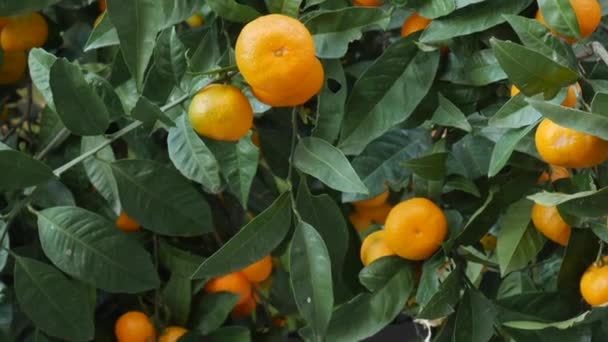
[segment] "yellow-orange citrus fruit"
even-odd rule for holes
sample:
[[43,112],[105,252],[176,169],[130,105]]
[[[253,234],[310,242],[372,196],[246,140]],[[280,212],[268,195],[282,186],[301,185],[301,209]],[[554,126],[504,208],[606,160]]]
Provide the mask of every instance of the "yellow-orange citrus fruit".
[[568,128],[560,126],[549,119],[543,119],[536,130],[535,139],[535,144],[538,151],[543,160],[549,164],[570,168],[583,168],[592,167],[602,163],[608,158],[608,142],[597,137]]
[[[601,6],[597,0],[569,0],[576,17],[580,31],[581,39],[583,39],[591,35],[596,30],[600,23],[602,14]],[[554,35],[557,35],[572,43],[576,41],[573,37],[564,37],[558,34],[546,23],[540,9],[536,14],[536,19],[542,24],[551,30]]]
[[9,19],[9,17],[0,17],[0,30],[2,30],[7,23],[8,25]]
[[356,230],[360,232],[366,230],[371,223],[371,218],[367,217],[360,213],[356,211],[354,211],[349,214],[349,220]]
[[368,235],[364,240],[361,246],[360,252],[360,256],[362,263],[366,266],[370,264],[374,261],[382,257],[388,256],[395,255],[395,252],[391,250],[388,246],[386,242],[386,235],[384,230],[379,230]]
[[353,0],[353,4],[356,6],[376,7],[378,7],[382,5],[382,2],[379,0]]
[[365,217],[369,218],[373,223],[380,224],[385,224],[386,219],[393,207],[386,203],[381,204],[381,205],[373,207],[361,207],[356,210]]
[[601,262],[594,263],[587,268],[580,280],[580,289],[582,296],[586,302],[592,306],[600,306],[608,303],[608,256],[603,257]]
[[217,140],[226,141],[237,141],[244,137],[251,128],[253,124],[253,110],[246,96],[237,88],[230,85],[212,84],[199,91],[193,98],[189,108],[189,119],[193,128],[199,135]]
[[555,206],[549,207],[534,203],[532,210],[532,221],[537,230],[541,232],[547,238],[563,246],[567,245],[569,238],[571,229],[569,225],[563,220]]
[[266,256],[258,261],[246,267],[241,271],[249,281],[254,283],[258,283],[262,282],[268,278],[272,272],[272,260],[270,256]]
[[177,342],[179,338],[187,333],[187,329],[180,327],[175,326],[172,326],[165,328],[159,337],[158,342]]
[[231,313],[232,318],[246,317],[252,314],[255,309],[257,305],[257,302],[254,297],[250,297],[247,301],[241,304],[236,305],[233,309]]
[[256,19],[247,24],[239,34],[235,48],[236,61],[240,72],[251,88],[253,94],[261,101],[272,106],[294,106],[303,104],[319,92],[323,84],[324,78],[324,72],[321,63],[315,56],[314,42],[310,33],[306,27],[296,19],[281,14],[270,14]]
[[[575,107],[577,102],[577,98],[582,94],[582,88],[578,82],[568,87],[567,95],[561,105],[567,107],[571,108]],[[515,96],[521,91],[514,85],[512,85],[511,90],[511,97]]]
[[566,168],[558,166],[550,165],[550,170],[551,174],[549,178],[549,174],[545,171],[541,174],[537,182],[540,184],[544,183],[550,180],[554,182],[560,179],[565,179],[570,178],[570,174],[568,170]]
[[188,26],[192,28],[196,27],[200,27],[203,23],[203,19],[201,15],[197,13],[194,14],[186,19],[186,22]]
[[416,32],[423,30],[430,24],[431,20],[423,17],[417,14],[418,13],[413,13],[405,20],[402,26],[401,31],[401,37],[406,37]]
[[245,303],[251,298],[252,294],[251,284],[247,278],[240,272],[234,272],[226,275],[211,279],[204,287],[204,291],[207,293],[213,293],[225,291],[233,293],[239,296],[238,305]]
[[393,208],[386,219],[385,227],[387,244],[394,252],[405,259],[414,260],[424,260],[431,256],[435,251],[439,249],[447,234],[447,220],[440,208],[435,205],[432,201],[424,198],[413,198],[400,203]]
[[497,237],[489,233],[486,233],[480,240],[481,245],[482,245],[484,250],[487,251],[491,251],[495,250],[497,243]]
[[115,224],[117,227],[123,231],[127,232],[131,232],[140,230],[140,226],[138,222],[137,222],[126,214],[124,211],[121,211],[119,217],[116,219]]
[[2,57],[2,61],[0,65],[0,84],[4,85],[11,84],[15,83],[19,81],[24,77],[27,67],[27,57],[25,51],[19,51],[15,52],[5,52]]
[[118,342],[145,342],[154,341],[156,338],[156,332],[148,316],[141,312],[137,311],[130,311],[119,317],[115,324],[115,335]]
[[102,12],[106,11],[107,7],[107,5],[106,0],[99,0],[98,5],[100,11]]
[[360,201],[354,202],[353,205],[358,208],[361,207],[373,207],[378,206],[384,204],[387,200],[389,196],[389,191],[386,191],[372,198]]
[[37,12],[11,17],[0,33],[0,40],[3,51],[7,52],[24,51],[36,47],[41,47],[46,43],[48,36],[48,25],[45,18]]

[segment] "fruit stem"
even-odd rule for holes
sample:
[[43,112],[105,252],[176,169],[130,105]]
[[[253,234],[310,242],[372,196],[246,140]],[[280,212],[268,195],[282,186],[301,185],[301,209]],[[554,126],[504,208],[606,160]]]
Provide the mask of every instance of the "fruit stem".
[[594,53],[607,65],[608,65],[608,52],[602,44],[596,41],[590,43],[590,45]]
[[599,244],[600,244],[598,252],[596,257],[595,264],[600,267],[603,267],[605,263],[602,257],[603,252],[604,244],[603,240],[599,240]]
[[224,73],[231,71],[237,71],[238,69],[236,65],[232,65],[225,67],[211,70],[201,73],[201,75],[212,75]]

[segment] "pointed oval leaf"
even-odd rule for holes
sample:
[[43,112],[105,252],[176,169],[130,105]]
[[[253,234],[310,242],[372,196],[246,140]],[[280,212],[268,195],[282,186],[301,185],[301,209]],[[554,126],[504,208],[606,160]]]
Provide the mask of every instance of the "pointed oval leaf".
[[300,140],[294,152],[293,158],[295,167],[304,172],[318,179],[330,187],[339,191],[361,193],[369,193],[366,187],[361,181],[349,162],[342,152],[322,139],[312,137],[308,137]]
[[50,78],[50,70],[57,59],[54,55],[47,52],[44,49],[36,48],[31,50],[28,56],[28,66],[32,82],[41,93],[49,107],[54,110],[53,96],[49,82]]
[[580,39],[581,34],[576,14],[575,13],[569,0],[538,0],[539,10],[540,10],[547,25],[560,34],[566,37]]
[[202,194],[196,191],[189,182],[176,171],[156,162],[148,160],[122,160],[111,164],[113,173],[117,182],[121,204],[126,212],[144,227],[160,234],[172,236],[192,236],[201,235],[209,232],[213,229],[210,209]]
[[86,52],[92,50],[110,46],[119,45],[120,43],[116,29],[112,23],[108,15],[103,15],[102,19],[93,29],[85,45],[84,50]]
[[[103,198],[104,197],[116,211],[120,210],[120,204],[117,185],[111,167],[108,163],[115,161],[114,152],[109,144],[94,155],[84,160],[83,165],[86,173],[91,183]],[[91,136],[89,137],[83,137],[81,141],[81,153],[85,153],[102,144],[108,140],[101,136]]]
[[0,166],[3,170],[3,176],[0,181],[0,190],[4,191],[24,189],[24,188],[40,184],[56,178],[49,166],[37,160],[22,152],[16,151],[1,143],[0,144]]
[[93,339],[95,331],[93,317],[92,306],[89,302],[87,288],[75,281],[69,279],[55,268],[45,263],[32,259],[19,256],[15,256],[14,282],[16,295],[20,307],[36,326],[49,335],[71,341],[88,341]]
[[238,301],[239,297],[233,293],[229,292],[219,292],[217,293],[207,294],[194,306],[189,326],[191,326],[201,334],[206,335],[221,327],[228,317],[230,313],[234,308]]
[[385,284],[393,278],[397,272],[401,271],[405,267],[409,267],[408,262],[404,259],[394,256],[388,256],[376,260],[361,270],[359,274],[359,279],[362,285],[363,285],[370,291],[375,291],[380,289],[385,286]]
[[201,184],[210,192],[217,193],[221,190],[221,182],[218,162],[215,157],[205,143],[196,133],[192,128],[190,122],[184,114],[176,120],[176,126],[170,129],[167,140],[169,156],[175,167],[186,177]]
[[37,212],[38,219],[40,242],[45,253],[56,266],[70,275],[109,292],[118,292],[135,293],[156,288],[160,283],[150,256],[143,247],[116,228],[113,223],[95,213],[76,207],[56,207]]
[[528,99],[528,102],[539,112],[545,117],[559,125],[592,135],[596,136],[605,140],[608,140],[608,117],[600,114],[591,113],[575,109],[569,108],[539,100],[533,99]]
[[497,141],[491,156],[490,165],[488,172],[488,177],[493,177],[499,173],[507,163],[514,151],[518,143],[536,127],[535,123],[528,126],[509,130]]
[[199,266],[192,276],[195,279],[202,279],[224,274],[240,269],[266,256],[281,243],[291,227],[291,215],[292,205],[289,192],[286,192],[276,199],[274,203],[262,213],[257,216],[245,226],[219,249]]
[[471,132],[472,130],[471,124],[467,120],[465,114],[455,105],[441,94],[439,94],[439,105],[433,116],[431,120],[435,123],[441,125],[449,127],[455,127],[467,132]]
[[494,326],[497,312],[492,302],[479,291],[472,289],[468,289],[465,293],[463,297],[456,316],[454,332],[454,341],[487,342],[491,339],[494,334]]
[[245,23],[253,20],[261,15],[259,12],[252,7],[238,3],[236,0],[207,0],[206,3],[217,15],[227,20],[236,22],[240,22]]
[[[347,85],[345,73],[340,60],[336,59],[326,59],[321,61],[325,72],[325,81],[322,89],[317,98],[317,118],[316,125],[312,132],[313,136],[323,139],[329,142],[334,142],[338,137],[344,114],[347,94]],[[340,88],[336,90],[335,86]]]

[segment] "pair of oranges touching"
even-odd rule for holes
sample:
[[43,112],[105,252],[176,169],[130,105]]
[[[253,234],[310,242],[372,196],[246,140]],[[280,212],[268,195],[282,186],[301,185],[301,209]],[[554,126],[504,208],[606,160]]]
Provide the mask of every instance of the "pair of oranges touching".
[[0,17],[0,44],[2,51],[2,56],[0,64],[0,85],[14,84],[22,79],[27,69],[27,50],[36,47],[41,47],[46,43],[48,36],[48,25],[45,18],[36,12],[9,17]]
[[[253,291],[253,287],[267,280],[270,276],[272,272],[272,261],[270,256],[266,256],[260,260],[250,265],[239,271],[235,272],[209,280],[203,288],[206,293],[230,292],[238,296],[238,301],[231,314],[234,318],[249,316],[255,309],[257,305],[257,294]],[[143,342],[156,341],[156,331],[151,321],[147,315],[139,311],[129,311],[118,318],[115,324],[114,331],[118,342]],[[174,342],[178,341],[180,337],[187,333],[187,329],[176,326],[171,326],[164,329],[159,337],[157,342]]]

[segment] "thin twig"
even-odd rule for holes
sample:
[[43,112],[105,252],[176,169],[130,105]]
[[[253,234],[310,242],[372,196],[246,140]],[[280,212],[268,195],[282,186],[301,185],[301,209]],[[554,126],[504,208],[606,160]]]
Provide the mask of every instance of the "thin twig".
[[594,53],[607,65],[608,65],[608,53],[602,44],[596,41],[590,43],[590,45]]
[[42,159],[63,140],[69,136],[70,134],[69,130],[67,128],[63,127],[53,138],[35,157],[35,159],[40,160]]

